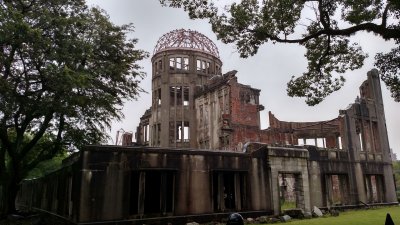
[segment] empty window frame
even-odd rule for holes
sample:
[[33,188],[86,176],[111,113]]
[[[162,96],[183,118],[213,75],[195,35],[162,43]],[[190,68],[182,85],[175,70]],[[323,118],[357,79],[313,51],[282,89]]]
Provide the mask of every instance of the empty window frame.
[[174,190],[175,176],[173,171],[133,171],[131,173],[129,207],[129,212],[131,215],[140,214],[157,214],[162,215],[173,212],[174,202]]
[[162,60],[159,60],[158,63],[158,69],[160,72],[163,68],[163,65]]
[[203,70],[200,70],[204,73],[208,72],[207,71],[206,61],[202,60],[201,63],[201,69]]
[[205,60],[199,59],[197,59],[196,62],[196,70],[203,73],[208,73],[208,74],[212,73],[211,68],[211,63]]
[[169,66],[170,70],[174,70],[175,68],[175,58],[173,57],[172,56],[169,60]]
[[358,135],[360,146],[360,151],[364,151],[364,149],[363,136],[361,132],[360,132],[356,135]]
[[326,148],[326,138],[317,138],[316,141],[316,146],[320,148]]
[[175,68],[178,69],[182,69],[182,58],[180,57],[176,57],[175,60]]
[[177,142],[189,142],[189,122],[187,121],[178,121],[176,125],[176,132]]
[[295,174],[285,173],[279,173],[278,176],[279,192],[280,204],[281,210],[291,209],[297,207],[296,204],[298,200],[297,196],[297,192],[298,188],[296,188],[297,183],[295,178]]
[[148,142],[150,139],[150,127],[148,124],[144,126],[144,142]]
[[304,208],[305,206],[303,183],[302,175],[298,173],[279,173],[278,176],[279,193],[280,199],[280,206],[281,210],[285,209],[294,208]]
[[316,140],[312,138],[313,139],[305,139],[305,145],[309,145],[316,146]]
[[189,87],[187,86],[170,86],[170,105],[173,106],[177,105],[177,106],[181,105],[188,106],[189,104]]
[[178,70],[189,70],[189,61],[188,57],[171,57],[170,56],[169,61],[170,66],[169,64],[171,70],[177,69]]
[[230,210],[241,210],[246,208],[246,174],[242,172],[224,171],[214,171],[212,175],[212,179],[213,201],[214,212],[220,212]]
[[154,71],[158,72],[161,71],[162,71],[163,67],[163,65],[162,60],[159,60],[155,62],[154,65]]
[[183,68],[181,69],[185,70],[189,70],[189,58],[187,57],[183,57]]
[[347,174],[327,174],[325,177],[326,185],[325,183],[326,191],[326,198],[327,202],[326,205],[328,206],[343,205],[349,204],[348,200],[349,198],[348,194],[349,190],[348,178]]
[[159,105],[161,105],[161,89],[158,89],[157,94],[157,99],[156,103]]
[[154,100],[153,104],[154,106],[161,105],[161,89],[156,89],[153,93],[153,102]]
[[187,86],[183,86],[183,104],[184,106],[188,106],[189,104],[189,87]]
[[385,192],[383,182],[384,182],[383,178],[384,179],[382,175],[371,175],[369,174],[365,176],[366,187],[368,203],[380,203],[384,202],[384,194]]
[[342,139],[339,135],[337,138],[337,141],[338,145],[337,146],[339,149],[343,149],[342,143]]
[[197,71],[201,71],[201,60],[197,59],[196,62],[196,69]]

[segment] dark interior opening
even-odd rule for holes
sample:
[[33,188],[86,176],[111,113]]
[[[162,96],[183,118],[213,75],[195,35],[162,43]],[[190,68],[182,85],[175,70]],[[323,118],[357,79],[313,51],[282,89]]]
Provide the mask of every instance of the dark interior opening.
[[137,214],[138,212],[138,203],[139,185],[139,173],[135,171],[133,171],[132,173],[131,171],[130,186],[130,191],[129,212],[132,216],[132,214]]
[[160,213],[161,210],[160,205],[160,196],[161,178],[161,174],[160,172],[148,171],[147,173],[146,171],[145,188],[145,193],[144,212],[145,214],[150,213]]
[[225,205],[226,209],[235,209],[235,193],[234,178],[234,174],[232,173],[224,173],[223,179],[223,183],[224,197]]
[[228,171],[214,171],[212,178],[213,204],[215,212],[240,210],[244,209],[246,202],[245,194],[246,190],[245,184],[246,182],[245,174],[240,172]]

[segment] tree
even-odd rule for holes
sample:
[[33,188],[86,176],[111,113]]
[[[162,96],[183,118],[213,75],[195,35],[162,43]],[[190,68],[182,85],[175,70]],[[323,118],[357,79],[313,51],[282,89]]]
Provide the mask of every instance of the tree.
[[393,169],[395,181],[396,190],[397,198],[400,199],[400,161],[396,160],[397,161],[393,161]]
[[392,96],[396,101],[400,101],[400,1],[396,0],[265,0],[242,0],[238,3],[233,3],[225,8],[222,13],[220,8],[208,0],[160,0],[162,5],[178,8],[183,8],[191,18],[208,18],[213,30],[224,43],[235,43],[242,57],[247,57],[256,54],[259,46],[267,42],[278,43],[289,43],[300,44],[306,48],[305,56],[308,61],[308,70],[298,77],[293,77],[288,83],[287,91],[289,96],[306,97],[306,104],[313,105],[318,104],[329,94],[340,89],[346,79],[340,74],[362,67],[364,60],[367,56],[357,43],[351,43],[350,36],[363,31],[370,32],[386,40],[393,40],[396,46],[388,53],[380,53],[375,56],[375,65],[381,72],[381,77],[391,92]]
[[98,8],[88,8],[83,0],[2,0],[0,4],[0,217],[15,211],[15,199],[18,189],[18,183],[34,168],[42,161],[48,160],[67,147],[79,148],[84,145],[102,143],[107,137],[105,130],[110,128],[111,120],[123,118],[121,110],[124,101],[135,99],[138,94],[142,90],[139,86],[140,79],[145,75],[136,62],[146,57],[148,53],[135,49],[136,39],[128,39],[127,35],[134,30],[131,24],[120,26],[112,24],[105,12]]

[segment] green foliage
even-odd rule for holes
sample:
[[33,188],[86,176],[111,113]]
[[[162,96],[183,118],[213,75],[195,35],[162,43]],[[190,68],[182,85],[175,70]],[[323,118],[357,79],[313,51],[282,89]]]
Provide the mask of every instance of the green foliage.
[[[98,8],[88,8],[83,0],[34,0],[20,1],[2,0],[0,4],[0,185],[6,187],[1,189],[6,197],[15,195],[16,184],[41,162],[51,159],[68,146],[79,149],[82,145],[102,143],[107,137],[105,131],[110,128],[111,121],[123,118],[121,110],[124,101],[135,99],[141,90],[139,83],[144,74],[136,62],[146,57],[148,53],[135,49],[136,39],[128,39],[127,35],[134,30],[132,24],[118,26],[111,23],[105,12]],[[0,216],[5,211],[10,210],[0,208]]]
[[69,155],[65,152],[61,152],[52,158],[52,159],[40,162],[36,167],[29,171],[28,176],[27,174],[26,179],[30,179],[37,178],[41,177],[56,170],[61,168],[62,164],[62,161]]
[[327,96],[333,92],[338,90],[343,86],[345,79],[342,74],[349,70],[354,70],[363,66],[364,59],[368,56],[356,43],[351,43],[349,37],[361,31],[371,32],[385,40],[395,40],[398,48],[393,48],[391,52],[376,55],[376,65],[382,72],[382,79],[388,87],[396,101],[400,101],[399,43],[400,39],[400,4],[398,0],[317,0],[303,1],[281,0],[246,0],[236,1],[227,6],[222,10],[211,1],[203,0],[159,0],[163,5],[178,8],[182,8],[188,12],[191,18],[208,18],[213,30],[224,43],[236,43],[241,57],[248,57],[257,53],[259,46],[269,41],[276,43],[292,43],[299,44],[305,47],[307,51],[305,55],[308,61],[308,70],[298,77],[293,76],[288,83],[288,96],[305,97],[307,104],[312,105],[318,104]]
[[397,198],[400,199],[400,161],[397,161],[393,162],[393,168],[395,179],[396,190]]

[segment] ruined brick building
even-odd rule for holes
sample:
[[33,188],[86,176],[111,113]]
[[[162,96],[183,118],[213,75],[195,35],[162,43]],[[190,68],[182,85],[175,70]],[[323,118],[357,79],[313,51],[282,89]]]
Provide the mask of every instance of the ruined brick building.
[[32,207],[54,213],[77,224],[96,222],[115,224],[141,224],[164,223],[176,221],[215,219],[235,210],[245,215],[269,215],[281,213],[285,202],[292,202],[295,207],[309,213],[313,206],[324,207],[357,207],[366,204],[397,204],[379,75],[377,70],[370,71],[365,82],[360,86],[360,97],[346,109],[339,111],[338,117],[325,121],[303,122],[288,122],[279,120],[269,112],[270,127],[264,130],[260,128],[260,111],[264,109],[259,100],[260,90],[238,82],[235,71],[222,74],[222,64],[215,44],[203,35],[195,31],[175,30],[161,37],[156,46],[152,59],[152,105],[141,118],[136,135],[137,142],[134,146],[124,137],[122,146],[88,146],[65,161],[62,169],[40,179],[25,181],[21,186],[18,200],[19,206]]

